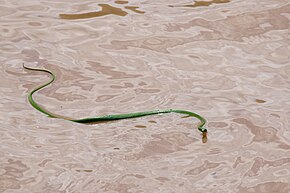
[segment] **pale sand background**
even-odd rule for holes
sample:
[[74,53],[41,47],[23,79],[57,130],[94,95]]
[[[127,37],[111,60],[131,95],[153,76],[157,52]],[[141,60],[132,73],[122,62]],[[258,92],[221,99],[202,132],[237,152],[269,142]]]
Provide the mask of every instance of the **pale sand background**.
[[[260,193],[290,193],[290,87],[289,30],[290,5],[288,0],[236,0],[194,4],[190,1],[161,0],[120,2],[104,1],[0,0],[0,90],[0,192],[11,193],[172,193]],[[35,98],[52,112],[77,118],[109,113],[125,113],[144,110],[176,108],[196,111],[208,119],[209,142],[202,145],[200,133],[196,130],[197,120],[172,114],[139,118],[95,125],[83,125],[57,119],[48,118],[31,107],[26,98],[29,91],[49,78],[46,74],[22,70],[22,62],[29,66],[48,68],[58,75],[55,84],[37,94]],[[59,14],[89,13],[92,18],[69,20],[60,18]]]

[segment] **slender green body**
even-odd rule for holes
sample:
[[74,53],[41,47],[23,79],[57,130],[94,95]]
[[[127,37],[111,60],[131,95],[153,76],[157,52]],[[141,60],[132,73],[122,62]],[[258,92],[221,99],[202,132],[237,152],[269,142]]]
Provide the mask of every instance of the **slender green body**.
[[198,126],[198,130],[202,132],[203,136],[203,140],[204,144],[207,140],[207,129],[203,127],[206,123],[206,120],[201,116],[193,112],[182,110],[175,109],[161,110],[157,110],[138,112],[131,113],[125,114],[118,114],[99,116],[95,117],[78,119],[74,119],[55,114],[50,112],[39,105],[33,98],[33,94],[39,90],[53,83],[55,79],[55,75],[50,71],[45,69],[32,68],[24,66],[24,64],[23,63],[23,68],[34,71],[39,71],[47,73],[51,76],[51,78],[48,82],[41,85],[32,90],[28,95],[28,100],[31,105],[36,109],[41,112],[53,118],[60,118],[71,121],[79,123],[94,123],[104,121],[110,121],[122,119],[126,119],[139,117],[158,114],[171,113],[176,113],[183,114],[194,117],[200,120],[200,124]]

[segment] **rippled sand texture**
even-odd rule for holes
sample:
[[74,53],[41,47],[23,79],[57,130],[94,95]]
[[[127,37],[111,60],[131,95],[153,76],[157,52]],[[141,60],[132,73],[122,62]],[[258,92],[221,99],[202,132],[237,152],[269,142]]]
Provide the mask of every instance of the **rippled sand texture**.
[[[0,90],[0,192],[11,193],[216,193],[290,193],[290,88],[289,29],[290,5],[288,0],[249,0],[171,1],[96,1],[0,0]],[[66,116],[77,118],[116,113],[126,113],[145,110],[174,108],[190,110],[202,114],[208,121],[208,143],[202,144],[200,132],[196,128],[198,120],[174,114],[159,115],[92,125],[83,125],[59,119],[49,118],[31,107],[26,98],[29,91],[49,79],[46,74],[24,70],[22,66],[23,61],[28,66],[50,69],[56,73],[57,79],[54,84],[36,94],[35,99],[52,112]]]

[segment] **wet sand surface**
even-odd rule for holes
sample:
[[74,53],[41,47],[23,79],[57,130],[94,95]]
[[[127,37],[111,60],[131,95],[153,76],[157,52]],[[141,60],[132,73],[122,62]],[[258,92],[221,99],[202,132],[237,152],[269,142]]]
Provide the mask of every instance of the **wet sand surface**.
[[[0,192],[11,193],[216,193],[274,193],[290,193],[290,86],[289,33],[290,3],[286,0],[254,0],[170,1],[97,1],[0,0],[0,95]],[[35,99],[51,112],[70,117],[79,118],[100,115],[160,109],[178,108],[196,112],[208,119],[208,143],[201,143],[201,134],[196,128],[198,120],[174,114],[167,114],[89,125],[85,125],[48,117],[33,108],[27,100],[27,93],[50,78],[46,74],[22,69],[23,62],[28,66],[52,70],[57,76],[55,83],[35,95]]]

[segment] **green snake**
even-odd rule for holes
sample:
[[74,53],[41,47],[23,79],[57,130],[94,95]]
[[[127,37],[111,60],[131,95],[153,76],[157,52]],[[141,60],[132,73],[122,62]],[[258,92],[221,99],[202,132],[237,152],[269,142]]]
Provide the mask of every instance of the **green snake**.
[[200,120],[200,122],[198,126],[198,130],[202,133],[202,142],[205,143],[207,142],[207,129],[203,127],[206,123],[206,119],[201,116],[193,112],[188,111],[184,110],[175,109],[161,110],[157,110],[138,112],[123,114],[117,114],[100,116],[87,118],[75,119],[70,118],[52,113],[47,110],[37,103],[33,98],[33,94],[36,92],[53,83],[55,79],[55,74],[49,70],[36,68],[26,67],[23,63],[23,68],[28,70],[44,72],[50,75],[50,77],[51,77],[49,81],[35,88],[31,91],[29,92],[28,96],[28,100],[31,105],[36,109],[52,118],[59,118],[79,123],[94,123],[118,120],[122,119],[126,119],[140,117],[151,115],[161,114],[168,113],[175,113],[184,114],[188,116],[194,117]]

